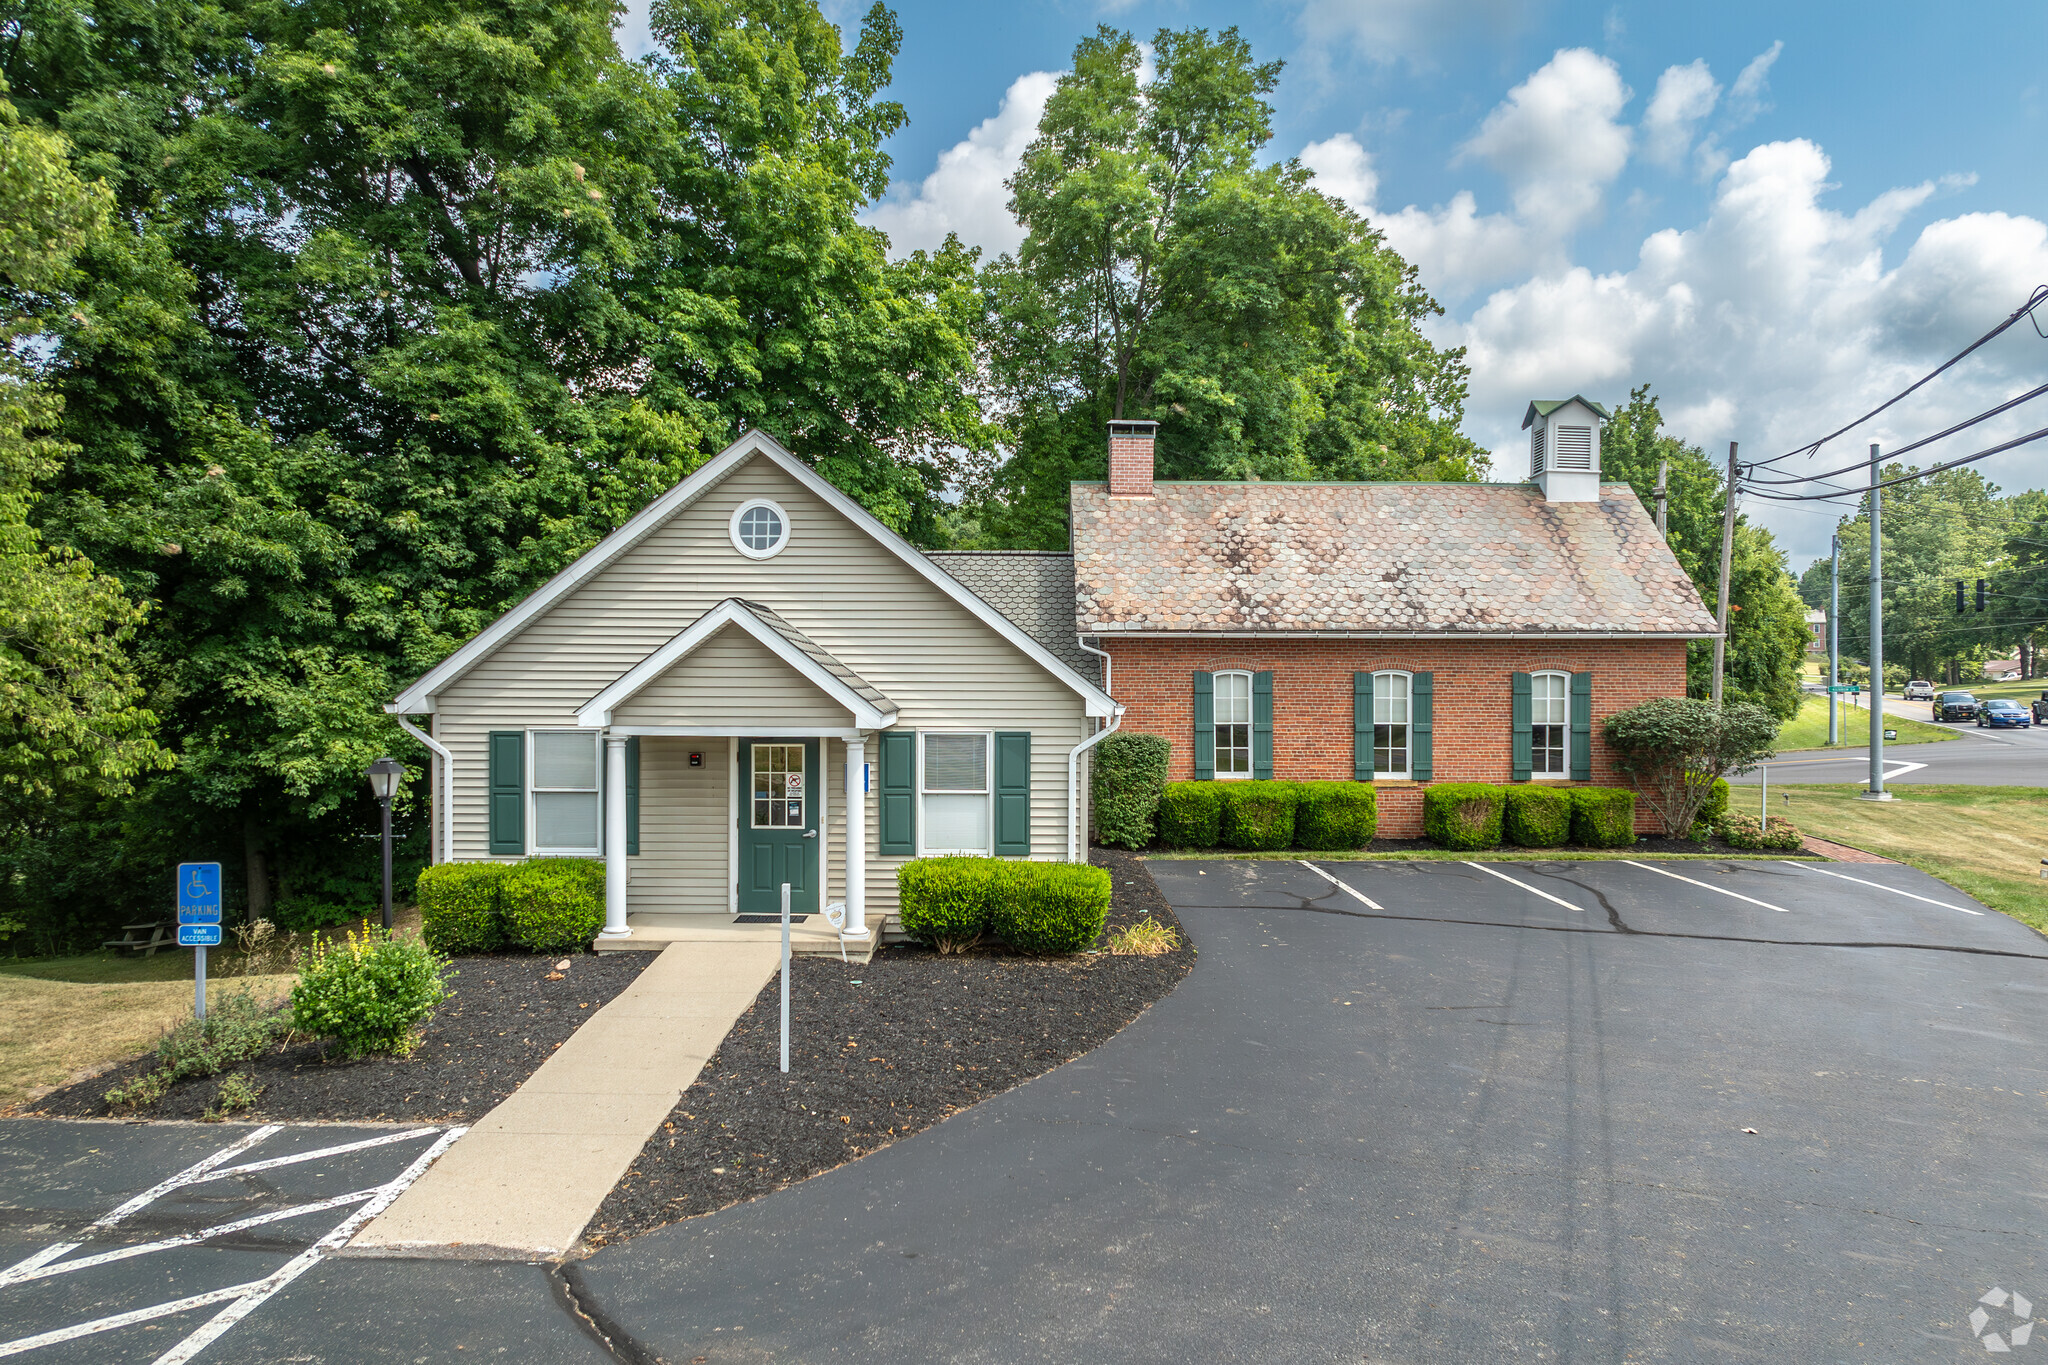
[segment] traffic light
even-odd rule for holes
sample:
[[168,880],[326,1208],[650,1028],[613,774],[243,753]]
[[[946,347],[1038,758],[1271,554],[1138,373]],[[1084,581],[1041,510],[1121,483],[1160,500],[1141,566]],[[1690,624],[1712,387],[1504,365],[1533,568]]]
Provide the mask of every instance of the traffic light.
[[1987,599],[1987,581],[1981,578],[1976,581],[1976,611],[1980,613],[1986,611]]
[[1963,614],[1965,610],[1965,583],[1961,580],[1955,580],[1955,614]]

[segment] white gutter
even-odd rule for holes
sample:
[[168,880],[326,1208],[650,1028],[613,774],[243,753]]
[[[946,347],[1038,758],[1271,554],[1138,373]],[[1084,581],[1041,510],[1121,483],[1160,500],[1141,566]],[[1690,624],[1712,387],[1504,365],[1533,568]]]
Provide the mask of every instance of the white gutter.
[[1085,637],[1077,636],[1077,645],[1081,650],[1100,657],[1103,661],[1103,674],[1101,688],[1102,692],[1113,697],[1112,682],[1112,670],[1113,660],[1111,655],[1101,649],[1087,645]]
[[1124,706],[1118,705],[1109,724],[1070,750],[1068,758],[1068,780],[1069,794],[1067,862],[1079,861],[1079,831],[1078,768],[1081,755],[1119,728],[1124,714]]
[[454,805],[453,799],[454,771],[452,752],[444,745],[414,725],[404,715],[394,715],[397,722],[403,730],[422,743],[441,760],[443,780],[436,784],[435,802],[442,827],[441,850],[445,856],[435,857],[430,847],[430,864],[453,861]]

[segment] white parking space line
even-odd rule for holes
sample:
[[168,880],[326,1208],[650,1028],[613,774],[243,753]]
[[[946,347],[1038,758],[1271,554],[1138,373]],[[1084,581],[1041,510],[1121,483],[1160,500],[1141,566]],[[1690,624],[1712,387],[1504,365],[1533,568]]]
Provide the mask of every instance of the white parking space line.
[[1934,905],[1974,916],[1983,917],[1983,911],[1939,901],[1920,895],[1866,880],[1799,864],[1791,864],[1803,872],[1815,873],[1879,889]]
[[1480,870],[1569,910],[1584,913],[1583,908],[1537,888],[1476,862],[1466,862],[1466,865]]
[[1384,908],[1359,891],[1328,872],[1304,860],[1299,864],[1323,878],[1375,911],[1380,911]]
[[1702,888],[1780,913],[1790,913],[1785,908],[1670,872],[1664,869],[1632,860],[1620,860],[1629,865],[1634,866]]
[[215,1236],[351,1204],[361,1207],[274,1272],[264,1278],[0,1342],[0,1358],[222,1303],[228,1306],[157,1358],[153,1365],[183,1365],[248,1314],[358,1232],[370,1220],[390,1206],[468,1127],[411,1129],[358,1142],[232,1167],[221,1164],[283,1129],[281,1125],[266,1125],[125,1203],[89,1226],[85,1235],[110,1227],[181,1186],[439,1134],[396,1178],[375,1187],[217,1225],[188,1234],[65,1262],[58,1259],[79,1247],[85,1239],[55,1244],[0,1273],[0,1286],[47,1278],[159,1251],[195,1245]]

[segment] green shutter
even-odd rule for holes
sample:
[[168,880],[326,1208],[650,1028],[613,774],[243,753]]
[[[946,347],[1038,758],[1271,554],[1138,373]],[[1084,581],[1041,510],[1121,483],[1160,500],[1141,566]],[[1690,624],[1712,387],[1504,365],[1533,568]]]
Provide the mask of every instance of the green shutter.
[[1591,672],[1571,674],[1570,705],[1571,731],[1570,774],[1573,781],[1591,781]]
[[1531,674],[1516,672],[1511,675],[1511,781],[1525,782],[1531,779],[1532,765],[1532,701]]
[[526,850],[524,824],[525,792],[525,736],[523,731],[491,731],[488,738],[489,790],[488,795],[489,853],[494,856],[523,856]]
[[1000,856],[1027,856],[1030,852],[1030,734],[1026,732],[999,732],[994,735],[995,755],[995,810],[994,853]]
[[912,856],[915,852],[915,824],[916,802],[915,769],[916,747],[915,732],[890,730],[879,737],[879,831],[879,853],[886,856]]
[[1252,692],[1253,712],[1253,778],[1261,780],[1270,780],[1273,776],[1273,674],[1269,671],[1254,672]]
[[1193,676],[1193,756],[1194,776],[1195,780],[1213,780],[1215,763],[1215,731],[1213,713],[1213,675],[1207,672],[1195,672]]
[[1362,782],[1372,781],[1374,772],[1373,676],[1370,672],[1354,672],[1354,780]]
[[1433,672],[1420,671],[1412,674],[1411,711],[1411,773],[1414,781],[1425,782],[1433,780]]
[[626,794],[627,852],[629,856],[638,856],[640,852],[640,783],[641,739],[636,736],[626,740]]

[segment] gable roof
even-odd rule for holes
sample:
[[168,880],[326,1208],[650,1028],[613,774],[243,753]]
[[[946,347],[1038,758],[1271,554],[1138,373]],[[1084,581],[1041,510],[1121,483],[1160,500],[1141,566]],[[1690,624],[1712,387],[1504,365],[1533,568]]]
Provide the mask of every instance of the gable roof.
[[930,552],[933,561],[1091,682],[1100,678],[1100,661],[1081,648],[1075,626],[1073,557],[1071,553],[1029,550]]
[[1122,711],[1118,704],[1028,634],[984,602],[762,431],[749,431],[651,503],[387,703],[385,711],[402,715],[434,710],[434,697],[524,627],[755,456],[767,459],[873,539],[1083,698],[1088,716],[1110,717]]
[[1551,503],[1528,483],[1158,483],[1152,498],[1111,498],[1105,484],[1074,484],[1071,495],[1079,633],[1378,635],[1450,637],[1613,636],[1711,637],[1717,628],[1695,589],[1627,484],[1604,485],[1600,502]]
[[613,711],[729,625],[747,632],[853,715],[856,726],[865,729],[886,728],[894,723],[898,708],[887,697],[764,604],[727,597],[628,670],[575,713],[579,726],[601,728],[611,725]]
[[1522,424],[1522,429],[1528,429],[1538,417],[1547,417],[1559,409],[1576,402],[1587,408],[1602,420],[1611,420],[1612,415],[1604,405],[1579,395],[1574,395],[1569,398],[1553,400],[1535,400],[1531,402]]

